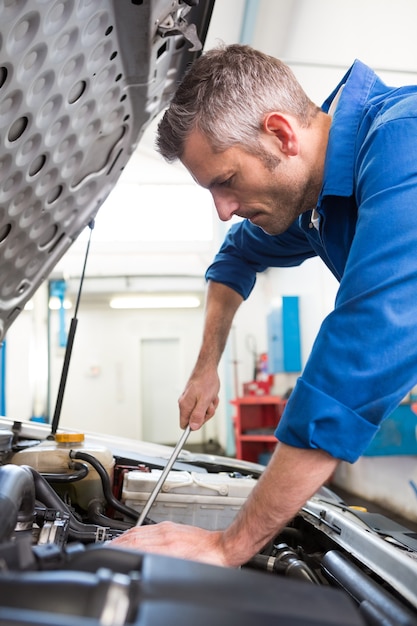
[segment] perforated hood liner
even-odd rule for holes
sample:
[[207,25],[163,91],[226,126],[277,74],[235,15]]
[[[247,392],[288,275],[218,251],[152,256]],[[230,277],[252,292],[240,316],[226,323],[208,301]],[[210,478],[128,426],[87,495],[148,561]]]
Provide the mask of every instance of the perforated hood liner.
[[[183,70],[196,54],[180,33],[161,37],[157,28],[162,24],[175,24],[190,9],[183,1],[151,0],[1,0],[0,6],[0,340],[28,300],[82,230],[89,224],[114,185],[146,126],[167,103]],[[187,21],[196,21],[200,39],[204,38],[213,3],[205,2],[205,7],[196,7],[186,16]]]

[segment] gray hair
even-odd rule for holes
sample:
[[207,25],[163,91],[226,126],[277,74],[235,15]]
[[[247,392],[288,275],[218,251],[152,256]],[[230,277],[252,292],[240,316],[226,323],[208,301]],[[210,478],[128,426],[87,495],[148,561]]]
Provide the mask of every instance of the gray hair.
[[156,145],[158,150],[167,161],[172,162],[182,156],[186,139],[193,130],[198,130],[204,134],[215,151],[223,151],[236,144],[259,151],[259,133],[264,117],[268,112],[275,111],[293,115],[304,127],[308,125],[319,109],[307,96],[288,66],[279,60],[245,45],[234,44],[209,50],[192,64],[178,88],[170,105],[159,124]]

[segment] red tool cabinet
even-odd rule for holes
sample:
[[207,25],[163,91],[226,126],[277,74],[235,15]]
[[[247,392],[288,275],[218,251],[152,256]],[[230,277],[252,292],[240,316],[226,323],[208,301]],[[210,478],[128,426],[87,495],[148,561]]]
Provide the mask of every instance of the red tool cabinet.
[[274,432],[283,412],[286,401],[279,396],[245,396],[234,399],[231,403],[235,406],[234,424],[236,451],[237,458],[263,464],[267,463],[276,445],[277,441]]

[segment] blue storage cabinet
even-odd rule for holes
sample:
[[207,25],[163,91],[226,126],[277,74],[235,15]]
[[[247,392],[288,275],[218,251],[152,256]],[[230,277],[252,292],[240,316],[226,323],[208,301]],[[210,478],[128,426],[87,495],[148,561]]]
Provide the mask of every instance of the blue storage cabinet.
[[364,453],[364,456],[380,456],[403,455],[417,455],[417,415],[414,413],[409,404],[402,404],[389,415],[382,423],[373,440]]
[[268,348],[268,361],[269,373],[296,372],[301,372],[301,349],[299,315],[299,300],[298,296],[282,296],[280,305],[274,307],[269,314],[267,318]]

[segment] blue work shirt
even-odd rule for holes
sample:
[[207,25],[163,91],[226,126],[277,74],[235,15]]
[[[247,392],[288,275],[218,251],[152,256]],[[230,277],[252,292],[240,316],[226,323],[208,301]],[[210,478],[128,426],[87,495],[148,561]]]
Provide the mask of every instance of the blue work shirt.
[[296,266],[311,256],[319,255],[340,282],[334,309],[323,321],[302,375],[298,379],[276,431],[279,440],[291,446],[326,450],[332,457],[354,462],[368,446],[383,419],[391,413],[417,381],[417,86],[387,87],[370,68],[357,60],[321,108],[326,112],[340,88],[344,84],[332,121],[327,149],[322,189],[316,209],[320,217],[318,231],[311,222],[311,211],[305,212],[284,234],[271,236],[246,220],[232,226],[206,275],[207,279],[226,284],[247,299],[255,283],[256,274],[270,267]]

